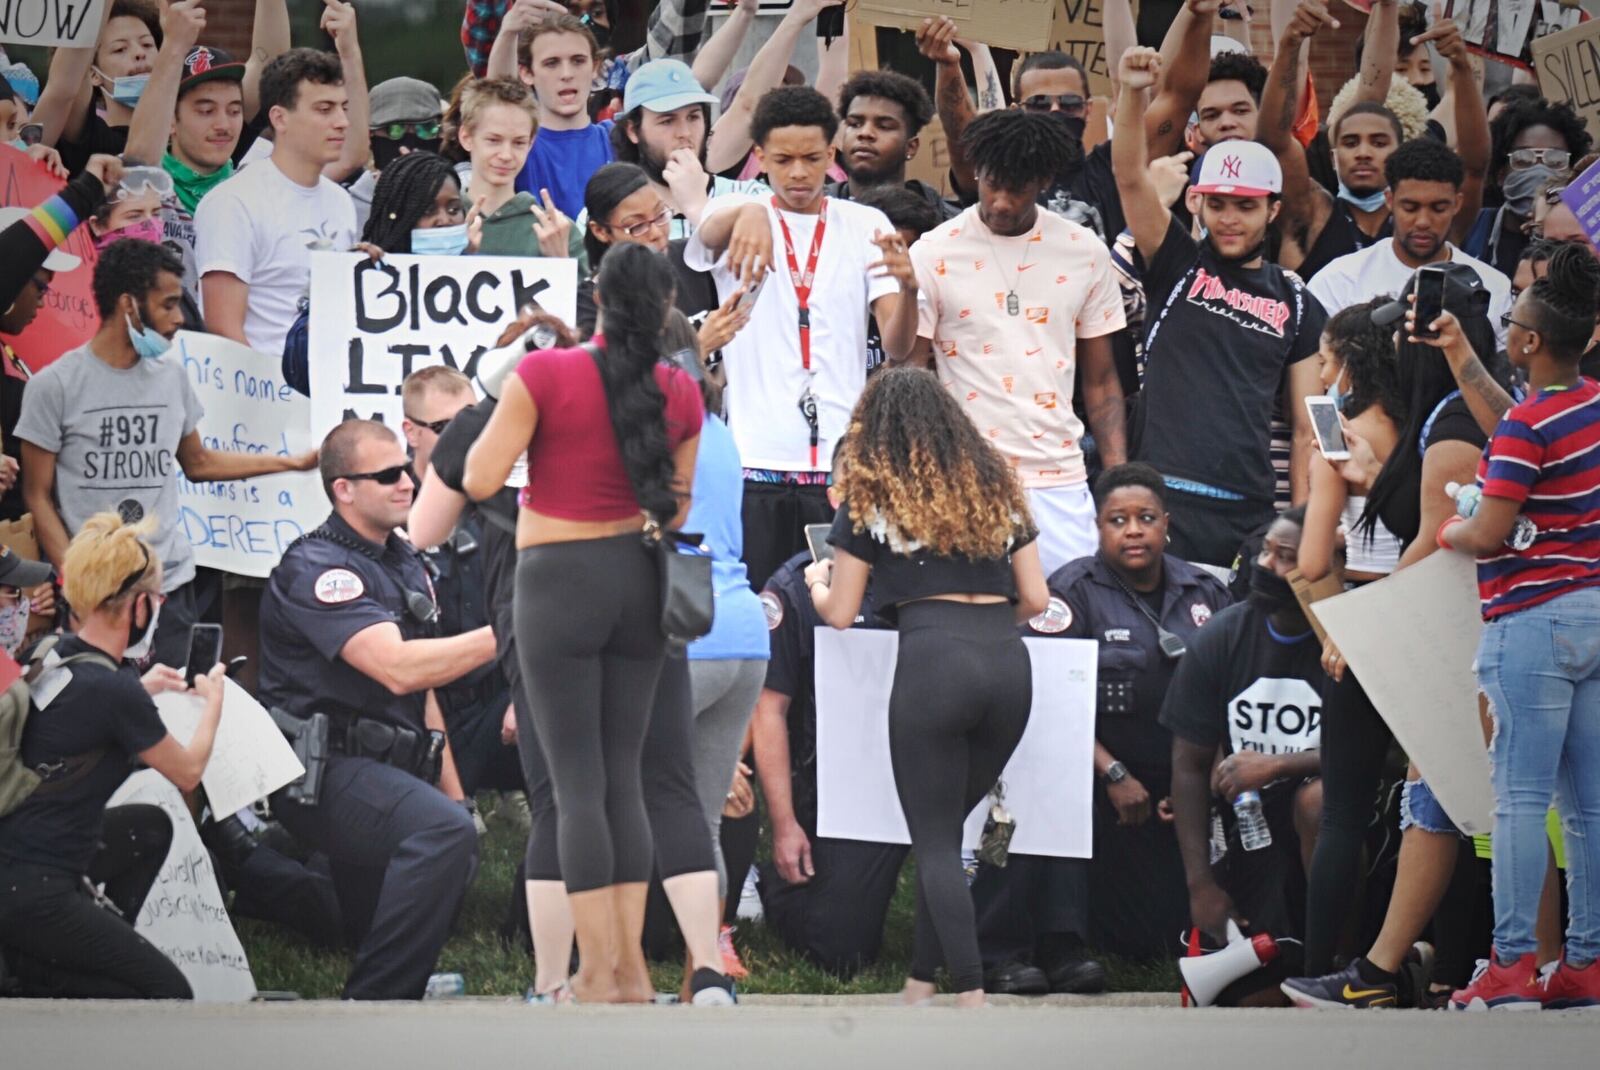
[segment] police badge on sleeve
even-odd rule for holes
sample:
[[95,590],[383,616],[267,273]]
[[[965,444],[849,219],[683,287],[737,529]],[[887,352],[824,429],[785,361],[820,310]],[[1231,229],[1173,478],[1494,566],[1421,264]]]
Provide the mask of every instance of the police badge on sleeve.
[[317,578],[314,588],[315,597],[323,604],[336,605],[350,602],[359,598],[364,594],[364,585],[360,577],[352,571],[344,568],[333,568],[325,571]]

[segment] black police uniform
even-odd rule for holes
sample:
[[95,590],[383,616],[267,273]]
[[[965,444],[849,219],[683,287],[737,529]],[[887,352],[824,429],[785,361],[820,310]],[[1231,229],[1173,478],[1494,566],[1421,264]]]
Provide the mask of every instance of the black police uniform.
[[1103,781],[1097,779],[1093,795],[1095,852],[1089,867],[1089,942],[1098,949],[1138,958],[1172,958],[1177,935],[1188,927],[1188,900],[1183,866],[1173,828],[1154,817],[1154,805],[1171,793],[1171,734],[1157,719],[1178,660],[1163,655],[1151,616],[1185,642],[1233,599],[1220,582],[1204,570],[1167,554],[1163,562],[1163,586],[1145,596],[1122,584],[1098,554],[1067,563],[1048,579],[1053,610],[1036,620],[1052,620],[1051,631],[1035,629],[1032,634],[1095,640],[1099,645],[1096,738],[1149,791],[1152,818],[1138,827],[1120,826]]
[[[816,715],[814,688],[814,629],[823,625],[804,582],[804,570],[813,560],[808,552],[793,557],[770,577],[761,596],[767,615],[772,642],[765,687],[791,697],[787,718],[791,761],[792,796],[796,818],[811,843],[814,874],[806,884],[789,885],[770,862],[761,864],[759,889],[763,900],[764,921],[785,943],[831,973],[846,979],[879,956],[887,913],[908,846],[819,838],[816,833],[817,796]],[[875,618],[870,582],[853,627],[879,628]]]
[[[406,640],[431,637],[432,586],[420,555],[395,534],[381,545],[362,538],[336,512],[321,526],[292,544],[271,574],[261,605],[261,702],[303,719],[318,711],[332,718],[331,749],[317,806],[307,806],[276,793],[273,808],[293,835],[329,856],[347,925],[363,933],[343,995],[352,999],[420,999],[477,865],[477,837],[470,815],[420,775],[429,738],[424,719],[425,692],[398,696],[339,657],[347,640],[374,624],[395,623]],[[387,748],[385,760],[369,757]]]

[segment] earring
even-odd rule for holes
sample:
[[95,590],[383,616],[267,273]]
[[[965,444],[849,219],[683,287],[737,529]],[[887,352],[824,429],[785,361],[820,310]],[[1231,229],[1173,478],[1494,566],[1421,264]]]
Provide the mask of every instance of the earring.
[[1522,351],[1526,354],[1531,354],[1531,346],[1527,346],[1525,345]]

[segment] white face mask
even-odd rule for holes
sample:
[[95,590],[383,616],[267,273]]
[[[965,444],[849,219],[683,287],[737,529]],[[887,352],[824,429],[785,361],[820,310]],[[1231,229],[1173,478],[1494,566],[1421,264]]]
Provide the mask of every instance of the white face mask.
[[[147,596],[151,607],[149,620],[140,638],[125,648],[123,656],[125,661],[142,662],[151,652],[158,625],[161,607],[161,602],[153,596]],[[134,627],[130,620],[130,631]]]
[[25,597],[21,597],[14,603],[0,608],[0,647],[9,655],[15,655],[20,648],[26,635],[30,611],[30,601]]

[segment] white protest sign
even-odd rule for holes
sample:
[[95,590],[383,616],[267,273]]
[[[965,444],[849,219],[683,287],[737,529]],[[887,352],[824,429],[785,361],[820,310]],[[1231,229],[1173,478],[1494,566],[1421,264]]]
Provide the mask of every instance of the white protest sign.
[[1494,805],[1487,752],[1481,728],[1474,661],[1482,629],[1474,560],[1464,554],[1437,551],[1422,561],[1357,590],[1315,603],[1311,607],[1403,748],[1421,772],[1446,812],[1462,831],[1473,834],[1491,831]]
[[398,429],[402,418],[400,391],[407,374],[425,367],[446,363],[472,377],[477,360],[525,305],[534,304],[572,324],[576,317],[576,262],[566,258],[389,255],[376,262],[361,253],[312,253],[309,363],[312,401],[311,428],[317,439],[349,416],[378,419]]
[[[317,474],[313,471],[281,474],[245,480],[193,483],[179,475],[180,517],[198,565],[258,578],[267,577],[291,542],[326,519],[330,507]],[[279,376],[279,363],[228,339],[184,330],[175,337],[174,347],[205,411],[197,430],[204,445],[216,451],[291,457],[312,448],[309,399],[291,389]]]
[[163,953],[185,975],[198,1002],[245,1002],[257,993],[247,957],[229,918],[207,851],[179,791],[156,770],[144,770],[130,776],[110,799],[108,806],[140,803],[160,806],[172,820],[173,840],[167,857],[135,921],[135,930]]
[[[213,810],[220,814],[231,814],[253,803],[301,776],[305,771],[289,744],[263,707],[244,689],[229,679],[225,681],[224,703],[212,753],[201,779]],[[204,701],[192,693],[161,693],[154,700],[162,720],[174,737],[186,744],[192,737],[202,716]]]
[[108,0],[0,0],[0,42],[51,47],[89,47],[95,44],[101,26],[103,9]]
[[[910,838],[897,795],[889,748],[888,709],[898,646],[898,633],[885,630],[836,630],[824,627],[816,629],[815,680],[817,715],[818,836],[908,845]],[[1091,801],[1097,649],[1093,641],[1025,638],[1032,665],[1033,703],[1027,728],[1002,775],[1007,806],[1018,823],[1009,849],[1016,854],[1087,858],[1093,853]],[[986,799],[966,818],[964,847],[976,848],[987,813]]]

